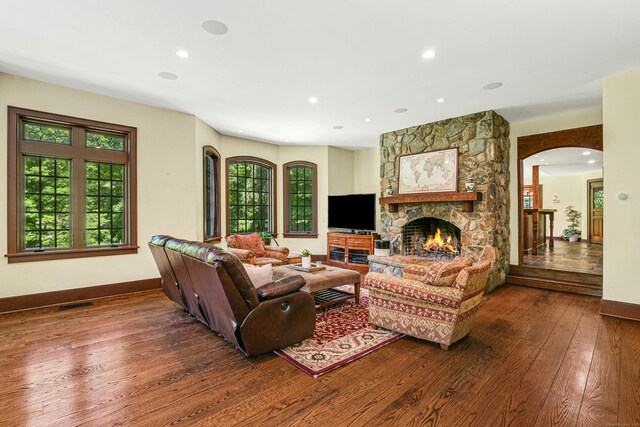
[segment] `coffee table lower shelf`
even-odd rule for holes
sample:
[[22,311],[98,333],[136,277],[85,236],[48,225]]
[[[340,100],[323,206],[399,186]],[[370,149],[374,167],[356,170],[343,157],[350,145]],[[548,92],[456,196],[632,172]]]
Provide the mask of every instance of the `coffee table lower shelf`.
[[336,289],[332,288],[318,291],[313,294],[315,304],[317,308],[323,307],[347,301],[351,299],[356,299],[356,302],[358,302],[358,298],[356,298],[356,294],[354,294]]

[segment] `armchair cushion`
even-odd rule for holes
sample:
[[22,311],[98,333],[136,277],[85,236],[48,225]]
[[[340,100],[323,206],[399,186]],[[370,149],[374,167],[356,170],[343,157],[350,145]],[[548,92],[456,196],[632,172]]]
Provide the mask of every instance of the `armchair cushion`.
[[274,258],[286,262],[289,254],[289,249],[285,247],[275,247],[269,246],[264,248],[265,249],[265,253],[264,257],[270,258]]
[[265,257],[265,250],[264,245],[262,239],[258,233],[245,234],[247,235],[237,234],[235,236],[235,241],[238,248],[243,249],[250,250],[254,252],[257,257]]
[[269,283],[273,282],[273,268],[271,264],[266,264],[262,266],[258,266],[249,264],[243,264],[244,267],[253,285],[257,289]]
[[457,262],[437,262],[431,265],[427,273],[422,277],[421,281],[428,285],[435,286],[452,286],[458,275],[464,268],[472,265],[471,261],[464,259]]
[[260,300],[267,300],[290,294],[299,290],[306,285],[306,281],[301,275],[295,275],[293,276],[285,277],[267,284],[258,289],[258,293]]
[[249,250],[230,247],[228,247],[228,252],[229,252],[238,257],[242,263],[247,263],[252,264],[254,261],[256,257],[254,252]]
[[457,288],[446,286],[436,286],[428,285],[421,281],[402,278],[381,273],[369,272],[365,277],[364,283],[368,287],[419,300],[431,302],[454,308],[460,307],[462,296],[462,290]]

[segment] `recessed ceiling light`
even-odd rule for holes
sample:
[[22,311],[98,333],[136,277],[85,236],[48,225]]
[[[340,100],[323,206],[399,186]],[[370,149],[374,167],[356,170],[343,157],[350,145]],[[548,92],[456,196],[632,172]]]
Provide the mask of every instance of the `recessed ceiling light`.
[[422,55],[423,58],[426,59],[430,59],[436,56],[436,52],[434,50],[430,49],[428,50],[426,50]]
[[179,50],[175,53],[178,57],[186,59],[190,57],[190,53],[184,50]]
[[313,96],[308,99],[308,102],[312,104],[316,104],[318,102],[318,98],[314,96]]
[[160,77],[167,80],[177,80],[178,78],[179,77],[175,74],[170,72],[162,72],[158,73],[159,78]]
[[534,155],[535,158],[539,158],[540,156],[536,154],[537,155]]
[[223,23],[219,21],[215,20],[209,20],[203,22],[202,26],[204,30],[212,34],[217,35],[222,35],[228,33],[228,27]]
[[404,113],[408,111],[407,108],[398,108],[393,111],[396,113]]
[[285,139],[284,142],[287,143],[290,141],[287,139]]
[[333,129],[335,129],[339,130],[344,128],[344,126],[338,125],[334,126],[333,125]]
[[541,162],[545,162],[545,159],[540,159]]
[[365,118],[364,121],[366,122],[370,122],[373,120],[370,118]]
[[596,163],[596,160],[592,159],[588,161],[589,164],[593,164]]
[[587,156],[591,154],[591,152],[589,151],[583,151],[582,154],[583,155]]
[[501,87],[504,84],[501,82],[493,82],[489,83],[484,86],[483,85],[483,89],[488,90],[493,90]]
[[445,102],[445,98],[438,98],[437,101],[439,103],[443,103]]

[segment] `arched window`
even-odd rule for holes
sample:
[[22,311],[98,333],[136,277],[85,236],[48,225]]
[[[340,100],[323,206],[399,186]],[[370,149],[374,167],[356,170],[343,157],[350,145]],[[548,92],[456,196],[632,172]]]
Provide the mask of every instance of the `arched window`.
[[293,161],[283,165],[284,179],[284,237],[317,237],[317,167],[314,163],[303,161]]
[[218,240],[221,238],[220,209],[220,156],[217,150],[209,145],[203,148],[203,191],[204,199],[203,203],[204,211],[203,215],[204,225],[204,241]]
[[277,232],[276,227],[276,165],[263,159],[244,156],[242,157],[234,157],[226,159],[227,197],[227,234],[239,234],[264,231],[276,236]]

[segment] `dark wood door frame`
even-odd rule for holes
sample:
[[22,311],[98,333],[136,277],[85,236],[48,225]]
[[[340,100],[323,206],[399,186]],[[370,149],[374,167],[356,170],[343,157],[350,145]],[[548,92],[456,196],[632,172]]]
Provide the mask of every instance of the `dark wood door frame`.
[[523,237],[524,239],[522,190],[523,178],[523,160],[535,154],[551,149],[577,147],[602,151],[603,147],[602,139],[602,125],[595,125],[586,127],[534,135],[519,137],[517,150],[518,160],[518,200],[517,204],[518,214],[518,261],[518,265],[512,265],[506,279],[506,283],[568,292],[602,296],[602,275],[595,274],[571,272],[522,266],[523,258]]
[[602,184],[602,189],[604,186],[604,178],[598,178],[596,179],[592,179],[587,181],[587,189],[588,207],[587,212],[588,216],[587,220],[588,228],[588,242],[591,243],[602,244],[604,241],[596,242],[592,242],[593,222],[592,224],[593,219],[592,214],[593,216],[593,197],[592,188],[593,184],[598,184],[598,183]]

